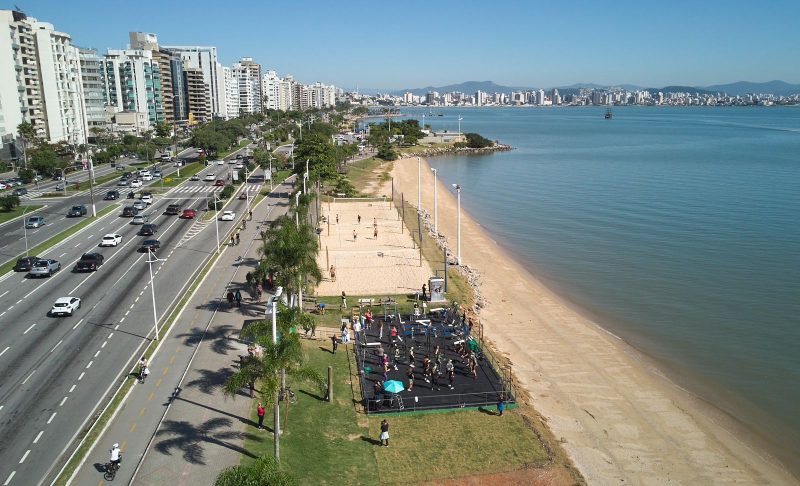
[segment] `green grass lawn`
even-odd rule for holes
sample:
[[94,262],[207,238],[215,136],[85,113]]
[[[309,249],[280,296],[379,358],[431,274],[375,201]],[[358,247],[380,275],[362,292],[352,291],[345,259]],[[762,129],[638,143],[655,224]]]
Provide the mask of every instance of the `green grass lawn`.
[[[390,448],[376,446],[382,416],[367,416],[356,411],[350,363],[352,356],[341,345],[336,355],[331,355],[328,341],[303,341],[309,365],[324,373],[328,365],[333,365],[334,380],[333,403],[328,403],[317,398],[318,390],[308,385],[290,383],[299,400],[287,410],[282,406],[281,464],[302,484],[339,485],[413,484],[422,481],[431,481],[545,465],[548,460],[548,454],[534,432],[526,423],[522,415],[511,409],[500,418],[491,412],[468,410],[437,413],[391,415],[386,417],[390,424]],[[245,447],[256,456],[273,454],[272,432],[255,430],[251,431],[262,438],[247,440]],[[264,425],[272,426],[271,406]],[[257,421],[254,402],[252,411],[253,419]]]
[[35,211],[45,206],[42,205],[22,205],[18,206],[10,211],[5,211],[4,209],[0,209],[0,223],[4,223],[20,216],[24,214],[26,215],[33,214]]

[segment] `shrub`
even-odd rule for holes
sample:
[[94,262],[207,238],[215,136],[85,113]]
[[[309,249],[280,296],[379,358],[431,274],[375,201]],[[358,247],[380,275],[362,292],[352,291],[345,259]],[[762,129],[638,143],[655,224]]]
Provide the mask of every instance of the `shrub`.
[[378,149],[377,157],[387,161],[397,160],[398,156],[396,152],[391,145],[383,145]]
[[470,148],[484,148],[489,147],[493,145],[492,141],[489,140],[476,133],[467,133],[465,134],[467,146]]
[[0,206],[2,206],[5,211],[11,211],[16,207],[20,205],[20,200],[18,196],[12,195],[8,195],[0,197]]

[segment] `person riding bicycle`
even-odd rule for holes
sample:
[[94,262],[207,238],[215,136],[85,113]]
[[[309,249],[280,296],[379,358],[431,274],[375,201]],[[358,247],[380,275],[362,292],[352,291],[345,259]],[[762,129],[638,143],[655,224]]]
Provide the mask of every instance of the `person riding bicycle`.
[[118,443],[115,443],[110,451],[110,462],[114,468],[119,468],[121,461],[121,450]]

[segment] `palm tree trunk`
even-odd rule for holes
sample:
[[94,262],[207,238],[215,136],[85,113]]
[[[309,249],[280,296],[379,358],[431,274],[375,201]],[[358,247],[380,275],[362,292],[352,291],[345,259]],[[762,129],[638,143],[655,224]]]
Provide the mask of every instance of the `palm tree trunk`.
[[280,432],[280,413],[279,396],[280,390],[276,390],[274,398],[274,423],[273,427],[274,443],[274,454],[276,462],[280,462],[280,448],[279,444]]

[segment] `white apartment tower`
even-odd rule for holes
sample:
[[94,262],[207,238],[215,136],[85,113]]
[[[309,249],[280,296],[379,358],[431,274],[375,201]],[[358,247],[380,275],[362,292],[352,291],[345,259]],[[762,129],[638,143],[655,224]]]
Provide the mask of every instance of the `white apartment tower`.
[[183,61],[183,67],[191,69],[200,69],[203,75],[203,80],[208,88],[208,95],[213,116],[225,117],[225,93],[224,80],[221,70],[221,65],[217,59],[217,51],[216,47],[210,46],[162,46],[162,47],[179,55]]
[[226,118],[238,116],[239,110],[238,108],[239,104],[239,94],[238,83],[231,68],[227,67],[222,67],[222,78],[224,79],[225,97],[225,114]]
[[279,93],[281,80],[276,71],[270,70],[263,74],[262,81],[262,103],[265,110],[277,110],[281,109],[279,103]]
[[106,93],[107,105],[119,111],[146,113],[150,126],[165,120],[163,105],[161,80],[159,63],[153,57],[153,52],[149,50],[129,49],[121,50],[109,49],[104,59],[101,63]]
[[262,107],[261,82],[262,72],[262,68],[260,64],[254,62],[252,58],[243,58],[233,65],[233,75],[238,85],[238,108],[236,116],[245,113],[261,113]]

